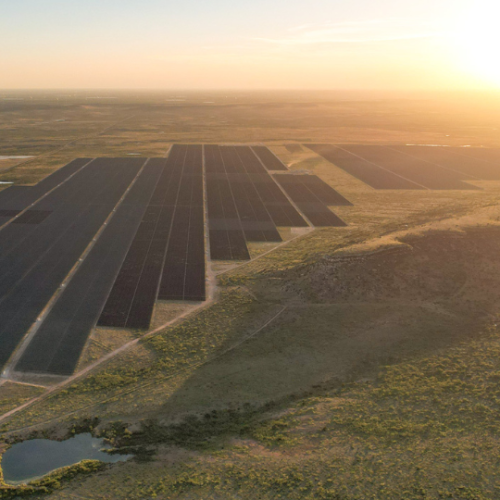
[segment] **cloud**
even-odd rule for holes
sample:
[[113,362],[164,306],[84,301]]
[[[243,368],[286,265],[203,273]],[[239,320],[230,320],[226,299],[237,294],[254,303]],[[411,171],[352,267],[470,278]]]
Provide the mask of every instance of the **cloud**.
[[416,25],[406,19],[374,19],[364,21],[330,22],[293,26],[278,35],[270,37],[242,37],[229,43],[221,44],[205,44],[180,51],[174,51],[163,54],[153,54],[147,58],[151,60],[178,63],[197,63],[206,66],[213,64],[230,64],[242,62],[288,62],[296,64],[299,58],[306,64],[322,59],[335,56],[342,57],[347,53],[352,58],[353,48],[361,55],[373,47],[383,47],[384,53],[388,52],[384,43],[391,44],[395,50],[399,50],[398,42],[433,38],[442,35],[437,30],[433,30],[431,26]]
[[253,37],[253,41],[285,47],[344,44],[363,44],[370,43],[402,41],[438,37],[441,33],[422,26],[415,26],[408,20],[395,19],[385,20],[374,19],[376,20],[339,22],[340,23],[306,24],[290,28],[287,35],[275,38],[263,37]]
[[312,29],[324,28],[349,29],[349,28],[353,29],[361,30],[365,29],[370,26],[376,25],[389,22],[387,21],[389,20],[373,19],[372,20],[358,21],[348,21],[340,22],[332,23],[334,22],[316,23],[309,23],[289,28],[288,32],[289,31],[294,32],[306,31]]

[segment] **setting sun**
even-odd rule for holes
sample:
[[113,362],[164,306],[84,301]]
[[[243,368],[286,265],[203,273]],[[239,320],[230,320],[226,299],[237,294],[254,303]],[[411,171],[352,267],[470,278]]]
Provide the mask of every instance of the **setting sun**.
[[461,17],[454,35],[460,63],[466,70],[474,73],[478,78],[500,86],[500,65],[498,61],[498,53],[500,46],[500,31],[498,27],[498,21],[500,17],[500,5],[492,1],[483,1],[471,8]]

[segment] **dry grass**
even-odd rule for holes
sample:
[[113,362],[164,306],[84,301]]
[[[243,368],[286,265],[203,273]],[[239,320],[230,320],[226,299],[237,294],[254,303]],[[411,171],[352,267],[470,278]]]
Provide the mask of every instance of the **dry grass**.
[[500,487],[499,472],[498,386],[500,335],[494,327],[475,340],[415,361],[407,361],[383,368],[375,378],[331,388],[326,385],[317,390],[317,394],[288,405],[286,410],[267,416],[259,423],[207,451],[194,453],[181,453],[174,448],[160,448],[155,461],[146,464],[132,463],[114,466],[104,473],[78,482],[50,497],[61,500],[78,497],[91,498],[118,498],[211,499],[230,498],[253,499],[330,499],[359,500],[363,499],[492,500],[497,498]]
[[0,412],[3,414],[13,409],[22,404],[26,401],[38,396],[46,390],[42,387],[39,387],[5,381],[0,387]]

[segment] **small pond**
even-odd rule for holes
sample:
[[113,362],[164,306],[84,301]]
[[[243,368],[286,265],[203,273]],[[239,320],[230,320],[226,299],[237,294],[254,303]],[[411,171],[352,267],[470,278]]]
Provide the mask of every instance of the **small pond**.
[[59,468],[75,464],[83,460],[98,460],[109,463],[113,463],[129,459],[131,455],[110,454],[101,450],[111,448],[104,443],[103,439],[95,438],[88,432],[63,441],[56,441],[45,439],[33,439],[16,444],[7,450],[3,456],[1,464],[5,481],[10,484],[18,484],[25,483],[45,475]]

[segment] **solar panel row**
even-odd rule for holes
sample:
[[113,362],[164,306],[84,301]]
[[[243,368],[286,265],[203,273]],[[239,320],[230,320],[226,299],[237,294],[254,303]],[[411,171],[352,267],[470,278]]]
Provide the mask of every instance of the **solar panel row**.
[[[300,209],[315,227],[341,227],[347,225],[338,216],[331,212],[323,199],[332,197],[331,191],[323,189],[321,182],[304,179],[314,176],[308,176],[288,174],[275,174],[274,177]],[[339,195],[336,198],[343,204],[350,203]],[[318,184],[322,187],[317,194],[315,189]]]
[[252,149],[257,155],[265,166],[267,170],[273,171],[284,170],[288,170],[286,166],[265,146],[253,146]]
[[436,147],[414,146],[394,146],[393,149],[408,155],[414,156],[432,164],[453,171],[458,179],[465,180],[479,179],[486,180],[500,180],[500,149],[468,148]]
[[[273,180],[267,171],[261,168],[253,150],[248,147],[239,147],[238,152],[243,161],[244,170],[247,174],[246,181],[252,183],[271,218],[276,226],[291,227],[302,227],[307,226],[307,224],[290,202],[283,192]],[[260,168],[248,167],[257,160]]]
[[207,204],[209,223],[210,254],[212,260],[250,260],[245,238],[223,159],[220,147],[216,145],[204,145],[207,199]]
[[32,187],[26,186],[17,186],[13,185],[4,189],[0,193],[0,209],[5,210],[11,203],[14,200],[24,192],[30,191]]
[[37,203],[33,209],[54,212],[39,224],[9,224],[0,231],[0,267],[2,271],[0,282],[0,366],[5,364],[24,335],[35,322],[38,316],[54,294],[138,172],[142,161],[128,160],[103,159],[93,161]]
[[162,166],[151,162],[146,164],[89,253],[57,300],[16,365],[16,371],[62,375],[71,375],[75,369],[88,337],[97,320],[142,217],[162,170]]
[[352,206],[352,203],[350,202],[329,185],[317,176],[315,175],[299,175],[301,174],[293,176],[298,180],[322,202],[327,205],[338,206]]
[[247,176],[253,184],[271,218],[276,226],[289,227],[308,227],[307,223],[291,203],[287,197],[270,175],[268,173],[264,174],[255,174]]
[[[251,148],[247,146],[235,146],[234,148],[226,147],[222,148],[223,153],[228,159],[229,168],[234,170],[234,173],[259,174],[268,175],[267,170]],[[230,162],[231,158],[235,158],[233,162]],[[239,158],[239,161],[235,156],[236,154]]]
[[44,179],[34,186],[11,186],[0,193],[0,209],[5,209],[18,210],[22,211],[45,195],[50,191],[64,182],[86,165],[90,163],[92,159],[86,158],[80,158],[72,161],[68,164],[59,169]]
[[221,146],[221,157],[227,172],[231,190],[235,201],[238,214],[246,241],[266,242],[280,242],[282,239],[257,190],[249,175],[253,174],[266,173],[249,147],[239,146],[240,147]]
[[376,189],[425,189],[425,187],[417,184],[392,172],[349,152],[348,150],[329,145],[307,145],[309,148],[348,173]]
[[446,150],[460,156],[460,158],[467,157],[477,160],[473,165],[477,165],[479,167],[470,172],[471,164],[464,165],[459,167],[461,171],[475,175],[484,180],[500,180],[500,148],[446,148]]
[[166,255],[158,297],[162,300],[178,300],[201,301],[205,300],[205,265],[204,210],[203,181],[203,155],[202,146],[198,145],[181,146],[185,152],[184,161],[178,161],[177,166],[180,173],[180,180],[173,222]]
[[348,146],[346,149],[350,152],[360,156],[394,173],[410,180],[429,189],[477,189],[476,187],[462,182],[459,174],[450,170],[438,168],[433,164],[418,158],[411,155],[407,155],[391,148],[380,146],[366,146]]

